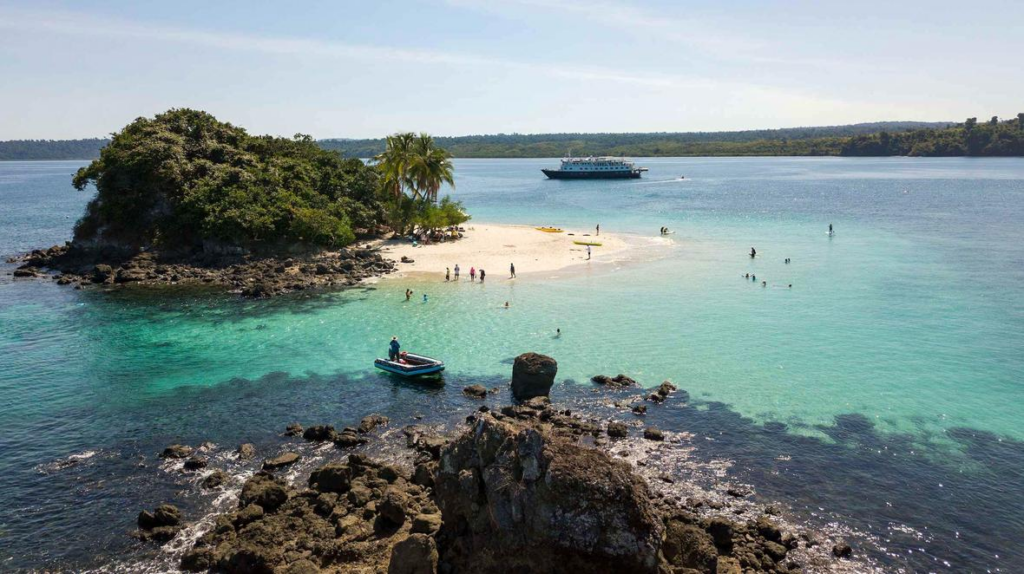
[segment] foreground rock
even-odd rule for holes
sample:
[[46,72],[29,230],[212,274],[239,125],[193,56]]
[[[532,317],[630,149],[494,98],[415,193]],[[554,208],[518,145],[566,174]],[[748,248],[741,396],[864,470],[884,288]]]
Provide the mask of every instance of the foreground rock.
[[23,265],[14,272],[16,277],[36,277],[45,275],[43,268],[58,271],[62,274],[53,278],[63,285],[203,285],[239,293],[246,297],[261,298],[310,289],[351,286],[365,279],[389,273],[395,269],[395,263],[386,259],[375,249],[355,247],[333,252],[317,252],[284,256],[265,256],[238,249],[221,249],[212,245],[197,253],[160,253],[152,251],[140,252],[126,248],[88,248],[74,243],[34,251],[18,259]]
[[530,352],[517,356],[514,362],[511,385],[513,397],[517,400],[524,401],[534,397],[543,396],[548,396],[557,372],[557,362],[552,358],[545,355]]
[[637,382],[633,379],[623,374],[620,374],[614,377],[610,377],[605,375],[597,375],[591,378],[592,382],[608,387],[612,387],[617,388],[637,386]]
[[182,528],[182,519],[180,511],[174,506],[169,504],[161,504],[152,512],[144,510],[138,515],[137,522],[139,530],[132,534],[141,541],[149,541],[166,542],[174,538]]

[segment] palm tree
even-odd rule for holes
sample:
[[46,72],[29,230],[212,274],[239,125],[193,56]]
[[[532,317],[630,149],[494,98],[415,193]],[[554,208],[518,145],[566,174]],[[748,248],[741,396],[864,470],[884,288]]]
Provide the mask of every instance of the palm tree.
[[421,198],[433,203],[437,203],[439,190],[444,183],[454,187],[453,168],[450,154],[444,149],[437,147],[432,137],[425,133],[421,133],[413,142],[408,172],[409,179],[414,193],[414,197]]
[[414,137],[413,133],[387,135],[385,151],[373,158],[381,171],[384,187],[396,198],[402,195],[406,187],[410,186],[409,171]]

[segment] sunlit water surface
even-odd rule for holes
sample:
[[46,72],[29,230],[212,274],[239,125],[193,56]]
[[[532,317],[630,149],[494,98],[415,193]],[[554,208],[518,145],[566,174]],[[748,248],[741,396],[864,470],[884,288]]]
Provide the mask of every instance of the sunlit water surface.
[[[530,261],[514,261],[521,277],[510,282],[501,270],[489,270],[486,285],[442,281],[389,279],[351,290],[254,301],[190,290],[75,290],[44,282],[0,277],[0,490],[0,569],[44,567],[74,569],[122,561],[140,551],[126,535],[138,510],[168,498],[199,509],[210,500],[187,493],[179,476],[158,470],[153,455],[171,441],[274,444],[287,421],[350,423],[373,411],[406,420],[416,414],[440,417],[473,407],[458,394],[463,385],[481,379],[492,387],[510,374],[510,359],[523,351],[541,351],[559,360],[559,379],[586,386],[591,375],[625,373],[652,387],[667,379],[690,392],[696,406],[652,412],[651,421],[664,428],[704,435],[695,456],[733,461],[732,476],[755,484],[762,499],[781,501],[811,525],[843,520],[863,534],[867,551],[884,565],[916,571],[1019,571],[1024,569],[1024,500],[1019,491],[1024,479],[1024,161],[972,159],[696,158],[642,160],[651,170],[641,181],[547,181],[538,171],[552,160],[458,160],[455,195],[478,221],[546,225],[657,238],[657,246],[632,252],[635,262],[605,262],[598,247],[591,264],[556,273],[530,274]],[[91,192],[74,192],[68,181],[81,162],[0,162],[0,256],[66,241]],[[370,369],[392,334],[406,347],[447,361],[447,386],[438,390],[398,384]],[[408,287],[429,295],[429,303],[403,301]],[[661,241],[661,225],[676,232]]]

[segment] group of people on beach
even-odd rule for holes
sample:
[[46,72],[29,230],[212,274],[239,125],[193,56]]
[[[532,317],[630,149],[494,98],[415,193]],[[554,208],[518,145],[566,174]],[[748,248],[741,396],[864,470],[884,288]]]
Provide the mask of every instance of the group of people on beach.
[[[445,275],[445,282],[459,281],[461,270],[460,266],[456,263],[454,267],[454,278],[452,275],[452,268],[446,268]],[[478,270],[474,267],[471,267],[469,271],[470,281],[475,283],[478,273],[481,284],[485,281],[486,271],[482,268]],[[510,263],[510,279],[516,278],[516,272],[514,263]]]

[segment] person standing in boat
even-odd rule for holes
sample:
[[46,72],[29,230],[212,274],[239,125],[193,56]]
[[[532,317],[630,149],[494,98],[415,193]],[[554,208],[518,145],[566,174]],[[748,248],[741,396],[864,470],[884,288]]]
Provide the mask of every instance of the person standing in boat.
[[389,346],[389,358],[391,361],[395,361],[399,358],[400,350],[400,344],[398,341],[396,336],[393,336]]

